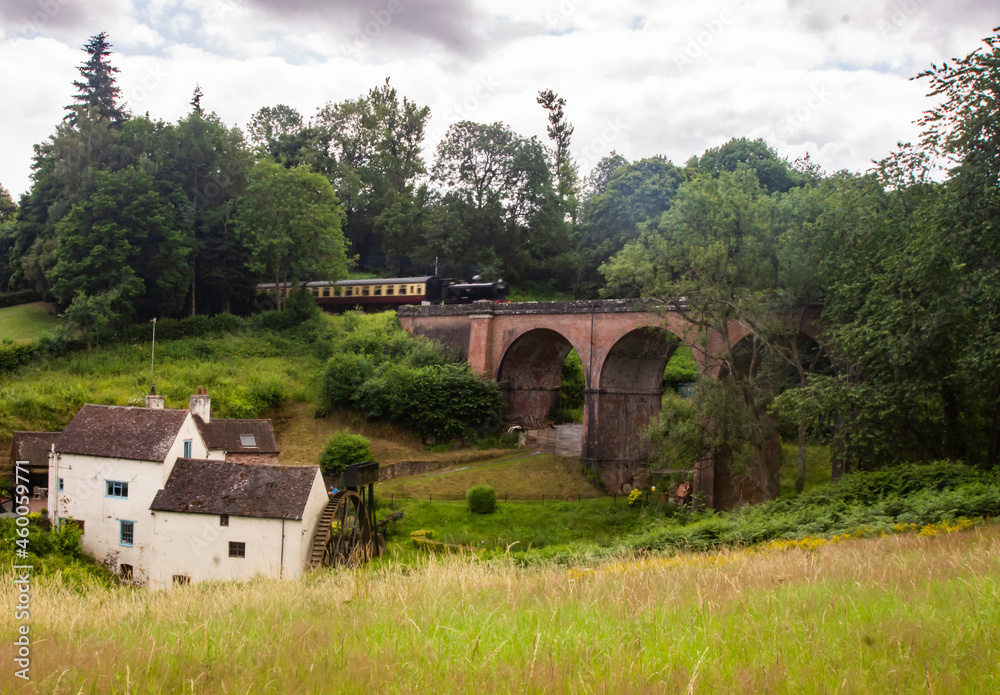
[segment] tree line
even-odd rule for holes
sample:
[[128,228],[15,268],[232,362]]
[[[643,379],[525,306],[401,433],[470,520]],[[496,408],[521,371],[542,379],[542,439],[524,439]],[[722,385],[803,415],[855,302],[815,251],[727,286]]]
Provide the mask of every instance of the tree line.
[[[0,193],[0,288],[29,289],[54,300],[68,319],[102,326],[136,318],[252,311],[256,282],[342,277],[350,270],[380,276],[444,273],[500,277],[541,297],[685,297],[694,331],[720,330],[724,345],[712,368],[719,379],[703,380],[692,402],[667,404],[658,427],[668,452],[691,461],[712,454],[757,471],[765,488],[776,485],[769,448],[781,423],[791,423],[802,448],[808,436],[832,440],[845,467],[873,466],[916,456],[959,457],[994,466],[1000,453],[1000,137],[997,93],[1000,89],[1000,36],[995,29],[981,49],[918,75],[941,105],[923,114],[923,135],[863,173],[822,171],[806,158],[791,162],[761,140],[737,138],[677,165],[661,155],[630,161],[612,151],[584,176],[573,161],[566,100],[549,90],[538,92],[539,115],[547,119],[548,142],[520,135],[503,123],[453,122],[428,163],[422,151],[430,110],[398,94],[388,80],[358,98],[322,105],[310,119],[284,104],[260,108],[243,132],[204,111],[196,88],[188,114],[173,124],[128,113],[120,100],[106,34],[92,37],[67,116],[50,139],[36,146],[31,188],[17,204]],[[822,309],[821,345],[798,330],[804,314]],[[733,324],[747,328],[748,337],[735,341],[727,331]]]

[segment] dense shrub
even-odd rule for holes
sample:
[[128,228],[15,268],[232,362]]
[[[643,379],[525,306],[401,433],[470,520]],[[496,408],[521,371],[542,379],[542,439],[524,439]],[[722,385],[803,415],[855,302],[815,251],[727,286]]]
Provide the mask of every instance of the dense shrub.
[[42,300],[42,296],[33,290],[26,289],[24,290],[17,290],[5,292],[0,292],[0,308],[8,307],[23,304],[40,301]]
[[494,488],[487,485],[475,485],[467,491],[466,497],[469,509],[472,513],[479,514],[490,514],[495,511],[497,504],[497,496]]
[[[247,319],[231,314],[219,314],[211,317],[201,315],[177,319],[168,318],[157,320],[155,329],[157,341],[167,341],[188,338],[201,338],[238,332],[244,329],[249,325]],[[125,336],[132,342],[146,343],[152,341],[153,325],[150,321],[131,326]]]
[[364,355],[342,352],[335,354],[328,360],[323,376],[321,413],[326,414],[338,407],[351,407],[354,403],[354,399],[360,387],[373,373],[374,367],[370,359]]
[[963,518],[1000,517],[1000,472],[986,471],[957,462],[940,461],[928,464],[907,464],[872,472],[857,472],[793,498],[776,500],[716,515],[710,512],[692,523],[664,522],[627,541],[625,547],[631,550],[659,550],[671,548],[708,549],[717,546],[755,544],[781,538],[787,539],[855,533],[862,529],[869,533],[892,532],[900,524],[923,526]]
[[81,533],[77,526],[70,522],[53,529],[49,527],[48,520],[36,513],[28,516],[27,558],[15,558],[16,541],[21,539],[14,518],[0,519],[0,563],[8,567],[13,564],[23,564],[32,565],[34,574],[59,575],[66,585],[85,586],[97,582],[106,586],[115,580],[107,570],[85,556],[80,546]]
[[391,421],[418,431],[423,437],[447,440],[470,433],[482,438],[498,430],[501,400],[497,383],[479,378],[454,352],[423,338],[414,338],[400,328],[394,315],[389,312],[377,315],[346,314],[343,318],[342,332],[337,339],[323,375],[321,402],[317,412],[324,414],[337,407],[352,407],[370,419]]
[[482,380],[471,371],[467,364],[434,366],[413,369],[391,363],[362,385],[356,394],[355,405],[369,419],[387,419],[418,431],[422,436],[448,440],[469,432],[482,436],[498,429],[502,399],[496,382]]
[[556,405],[550,415],[557,422],[582,422],[584,399],[585,378],[581,361],[575,350],[571,350],[564,361],[561,370],[561,387]]
[[665,385],[675,390],[680,384],[698,381],[699,373],[697,363],[689,346],[680,345],[675,351],[665,367],[664,380]]
[[38,347],[37,343],[33,342],[16,344],[9,340],[4,340],[0,345],[0,372],[5,371],[10,371],[22,365],[29,363]]
[[346,430],[340,430],[331,435],[320,455],[319,464],[323,474],[338,475],[349,465],[371,461],[373,457],[368,439],[360,435],[353,434]]

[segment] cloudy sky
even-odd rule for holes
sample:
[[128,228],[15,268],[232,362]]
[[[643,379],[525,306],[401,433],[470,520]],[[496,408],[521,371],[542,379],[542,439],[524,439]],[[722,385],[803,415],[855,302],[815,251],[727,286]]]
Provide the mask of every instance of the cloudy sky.
[[501,3],[467,0],[0,0],[0,89],[8,105],[0,111],[0,182],[16,197],[29,187],[32,146],[52,134],[70,100],[87,37],[106,30],[114,48],[120,83],[129,110],[173,122],[186,113],[196,83],[205,91],[203,105],[229,124],[243,127],[259,107],[285,103],[309,117],[325,103],[359,96],[389,76],[400,93],[431,108],[428,144],[433,147],[451,122],[466,119],[482,122],[504,121],[520,133],[545,137],[545,114],[534,100],[539,89],[552,89],[567,99],[567,115],[576,128],[572,150],[583,172],[613,149],[632,160],[661,153],[679,163],[733,137],[762,137],[789,159],[808,154],[826,170],[861,170],[919,132],[913,122],[930,106],[924,82],[909,79],[930,64],[970,53],[1000,20],[995,0],[704,0],[700,2],[641,0],[507,0]]

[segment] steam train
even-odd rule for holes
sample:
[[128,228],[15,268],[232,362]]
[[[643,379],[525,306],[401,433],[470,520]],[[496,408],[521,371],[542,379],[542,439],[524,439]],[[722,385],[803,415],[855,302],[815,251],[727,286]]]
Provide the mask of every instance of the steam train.
[[[315,281],[300,283],[322,309],[329,311],[341,311],[349,309],[390,308],[406,304],[462,304],[480,300],[505,301],[510,288],[502,279],[494,282],[484,282],[478,274],[468,283],[450,278],[431,276],[332,281]],[[258,292],[272,295],[277,291],[286,298],[295,287],[281,285],[276,288],[275,283],[258,284]]]

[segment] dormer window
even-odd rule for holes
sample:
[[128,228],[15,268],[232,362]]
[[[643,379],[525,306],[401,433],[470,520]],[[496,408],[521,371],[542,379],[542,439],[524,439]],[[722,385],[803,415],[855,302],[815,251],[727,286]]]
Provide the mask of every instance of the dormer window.
[[245,448],[256,448],[257,446],[256,442],[255,435],[251,434],[241,434],[240,437],[241,446]]

